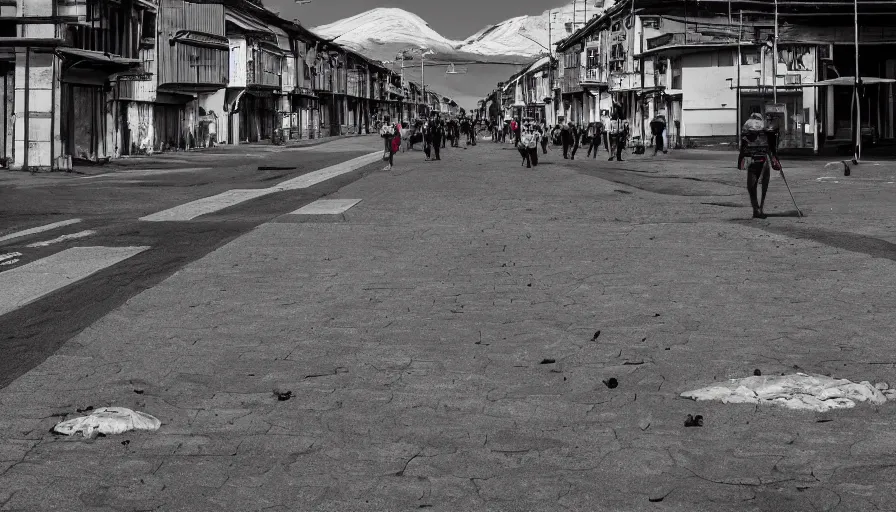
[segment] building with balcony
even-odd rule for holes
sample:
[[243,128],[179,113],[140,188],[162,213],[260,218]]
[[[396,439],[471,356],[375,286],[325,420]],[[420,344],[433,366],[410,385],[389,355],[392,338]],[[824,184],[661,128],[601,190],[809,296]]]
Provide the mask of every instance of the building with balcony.
[[[584,113],[599,111],[612,100],[632,123],[633,135],[647,137],[651,118],[665,114],[672,144],[693,145],[735,141],[741,125],[754,112],[776,111],[781,114],[782,147],[820,150],[825,144],[849,142],[852,89],[834,83],[853,80],[836,77],[855,75],[854,49],[851,7],[824,0],[816,2],[789,2],[779,6],[778,44],[774,45],[775,6],[713,0],[701,2],[699,7],[686,3],[672,5],[658,0],[639,0],[634,11],[631,0],[622,0],[557,45],[564,55],[561,87],[565,104],[576,117],[575,86],[597,89],[597,109],[584,107]],[[896,32],[891,26],[896,5],[875,9],[877,16],[860,14],[861,75],[871,78],[862,99],[863,130],[880,138],[896,137],[893,81],[896,77],[896,60],[892,58]],[[583,71],[577,83],[569,69],[576,67]]]
[[121,140],[122,102],[116,100],[116,91],[121,81],[144,76],[144,39],[153,36],[157,3],[149,0],[118,2],[99,0],[16,0],[1,3],[2,33],[0,40],[0,84],[5,101],[1,104],[5,135],[0,143],[0,162],[12,169],[33,170],[70,169],[73,160],[103,160],[116,156]]

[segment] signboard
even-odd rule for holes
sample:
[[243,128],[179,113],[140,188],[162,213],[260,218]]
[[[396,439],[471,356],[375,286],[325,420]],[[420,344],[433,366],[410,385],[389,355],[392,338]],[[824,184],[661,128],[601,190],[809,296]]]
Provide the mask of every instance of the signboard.
[[779,103],[777,104],[765,104],[765,113],[775,113],[786,114],[786,104]]
[[246,71],[247,61],[247,52],[246,39],[230,39],[229,72],[229,87],[246,87],[247,83],[247,75]]
[[120,75],[118,78],[119,81],[152,81],[153,73],[143,73],[145,74],[129,75]]

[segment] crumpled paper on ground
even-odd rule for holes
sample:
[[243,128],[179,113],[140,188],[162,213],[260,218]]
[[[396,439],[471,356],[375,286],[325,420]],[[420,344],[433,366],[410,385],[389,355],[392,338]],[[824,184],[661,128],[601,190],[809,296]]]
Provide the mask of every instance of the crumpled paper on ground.
[[[857,383],[844,379],[836,379],[821,375],[796,374],[782,376],[754,376],[738,379],[734,379],[699,389],[682,393],[682,397],[700,401],[715,400],[725,403],[741,403],[756,404],[767,403],[797,410],[808,410],[824,412],[834,409],[852,408],[859,402],[868,402],[878,405],[887,402],[887,396],[868,381]],[[891,392],[890,399],[896,398]]]
[[150,415],[125,408],[111,407],[97,408],[88,416],[76,418],[58,423],[52,430],[57,433],[70,436],[80,432],[85,437],[93,437],[98,434],[110,435],[123,433],[132,430],[146,430],[153,431],[158,429],[161,424],[160,420]]

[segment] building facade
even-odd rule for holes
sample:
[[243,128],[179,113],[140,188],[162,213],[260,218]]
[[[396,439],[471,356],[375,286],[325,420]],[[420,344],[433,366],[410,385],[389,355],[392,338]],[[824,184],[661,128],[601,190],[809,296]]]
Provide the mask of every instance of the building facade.
[[0,0],[0,106],[6,135],[0,139],[0,166],[16,170],[69,170],[80,161],[99,162],[126,156],[230,144],[291,140],[352,133],[369,133],[372,118],[386,111],[395,118],[405,108],[407,120],[420,111],[443,108],[442,97],[426,101],[418,88],[403,92],[400,78],[383,66],[330,42],[248,0]]

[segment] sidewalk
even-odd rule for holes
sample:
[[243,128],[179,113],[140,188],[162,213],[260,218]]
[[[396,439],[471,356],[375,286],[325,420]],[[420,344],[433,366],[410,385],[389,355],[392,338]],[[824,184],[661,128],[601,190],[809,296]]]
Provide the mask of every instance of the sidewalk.
[[268,152],[277,152],[285,149],[316,146],[339,140],[364,137],[368,135],[342,135],[294,141],[290,141],[283,145],[273,145],[269,142],[254,143],[233,145],[224,144],[209,148],[200,148],[183,151],[173,151],[148,155],[132,156],[115,159],[104,165],[78,165],[74,166],[73,172],[82,175],[95,175],[137,168],[143,169],[154,168],[166,168],[174,166],[182,166],[205,159],[227,156],[242,152],[242,157],[249,157]]
[[[820,230],[836,217],[822,213],[828,204],[845,210],[841,222],[892,233],[889,218],[858,215],[805,169],[787,177],[810,216],[751,221],[740,174],[732,170],[731,185],[707,181],[705,195],[682,196],[674,188],[638,188],[599,177],[686,171],[691,162],[666,172],[658,164],[563,161],[554,152],[535,169],[520,167],[518,153],[487,142],[470,149],[445,149],[440,162],[423,162],[422,152],[398,153],[393,172],[377,172],[340,190],[333,198],[363,200],[335,218],[286,215],[217,250],[134,298],[71,340],[54,356],[0,392],[0,510],[90,509],[247,510],[641,511],[863,510],[892,508],[896,494],[890,482],[896,403],[818,415],[784,409],[683,400],[678,394],[728,378],[805,372],[896,384],[892,353],[894,260],[769,231],[767,227]],[[86,407],[125,406],[157,416],[164,423],[158,432],[105,437],[91,442],[49,435],[52,425]],[[704,415],[703,428],[684,428],[687,414]],[[273,389],[293,391],[291,400],[277,401]],[[702,204],[724,200],[743,206],[738,209]],[[777,187],[773,210],[788,207]]]

